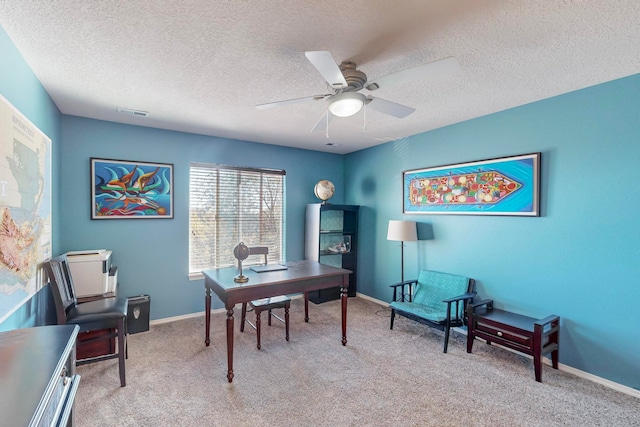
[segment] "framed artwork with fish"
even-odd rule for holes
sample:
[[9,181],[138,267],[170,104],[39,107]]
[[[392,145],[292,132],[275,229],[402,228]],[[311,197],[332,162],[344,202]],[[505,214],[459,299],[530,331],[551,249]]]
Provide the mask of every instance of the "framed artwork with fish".
[[498,215],[521,216],[540,216],[539,204],[540,170],[540,152],[514,156],[413,170],[403,171],[403,213],[412,214]]
[[111,219],[170,219],[174,217],[173,194],[173,164],[91,158],[91,218],[96,220]]

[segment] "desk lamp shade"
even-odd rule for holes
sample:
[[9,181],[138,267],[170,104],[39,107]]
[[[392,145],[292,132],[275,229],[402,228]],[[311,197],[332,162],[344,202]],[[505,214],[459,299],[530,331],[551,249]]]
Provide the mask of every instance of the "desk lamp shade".
[[387,240],[396,241],[401,241],[401,281],[404,281],[404,241],[417,241],[417,225],[415,221],[410,221],[390,220],[388,226]]

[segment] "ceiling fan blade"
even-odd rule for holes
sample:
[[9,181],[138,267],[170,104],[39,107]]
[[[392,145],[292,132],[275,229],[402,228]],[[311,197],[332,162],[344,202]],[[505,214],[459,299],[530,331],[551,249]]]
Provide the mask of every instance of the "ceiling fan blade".
[[367,108],[370,108],[383,113],[399,118],[403,118],[413,113],[415,109],[410,107],[392,102],[384,99],[371,97],[371,101],[367,104]]
[[261,104],[256,105],[255,108],[260,109],[266,109],[286,105],[302,103],[310,102],[314,101],[323,100],[330,96],[330,93],[325,95],[318,95],[300,98],[279,101]]
[[416,67],[407,69],[378,78],[366,83],[365,88],[371,91],[416,80],[450,75],[460,70],[460,66],[458,60],[452,56],[447,58],[435,61]]
[[[335,116],[329,112],[328,108],[320,119],[313,128],[312,127],[311,133],[320,132],[325,132],[327,129],[327,123],[332,121]],[[328,118],[326,117],[328,114]]]
[[326,51],[308,51],[304,54],[312,64],[320,73],[330,86],[337,89],[349,86],[348,85],[340,69],[330,52]]

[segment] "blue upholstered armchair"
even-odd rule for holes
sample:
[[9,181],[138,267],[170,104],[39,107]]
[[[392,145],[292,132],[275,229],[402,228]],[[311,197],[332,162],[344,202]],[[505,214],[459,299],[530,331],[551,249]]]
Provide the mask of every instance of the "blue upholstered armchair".
[[400,315],[445,332],[444,345],[444,353],[447,352],[448,342],[451,328],[465,325],[466,305],[474,300],[475,294],[475,280],[462,276],[422,269],[417,280],[410,280],[391,285],[393,289],[393,299],[390,305],[391,310],[390,329],[393,329],[394,319],[396,314]]

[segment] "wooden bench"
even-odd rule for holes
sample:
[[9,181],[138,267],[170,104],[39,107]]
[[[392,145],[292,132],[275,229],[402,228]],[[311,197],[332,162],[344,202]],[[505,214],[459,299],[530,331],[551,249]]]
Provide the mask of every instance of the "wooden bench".
[[541,382],[542,370],[542,357],[550,352],[553,369],[558,369],[559,331],[560,316],[551,315],[542,319],[538,319],[506,311],[493,308],[493,300],[484,300],[467,306],[468,320],[467,352],[471,354],[474,340],[476,337],[484,339],[489,345],[493,342],[502,346],[533,356],[535,378],[537,382]]
[[393,329],[395,315],[397,314],[445,332],[443,353],[447,352],[448,342],[451,328],[465,325],[465,315],[466,305],[474,300],[475,294],[475,280],[463,276],[429,270],[422,270],[417,280],[410,280],[391,285],[393,289],[393,298],[390,306],[391,310],[390,329]]

